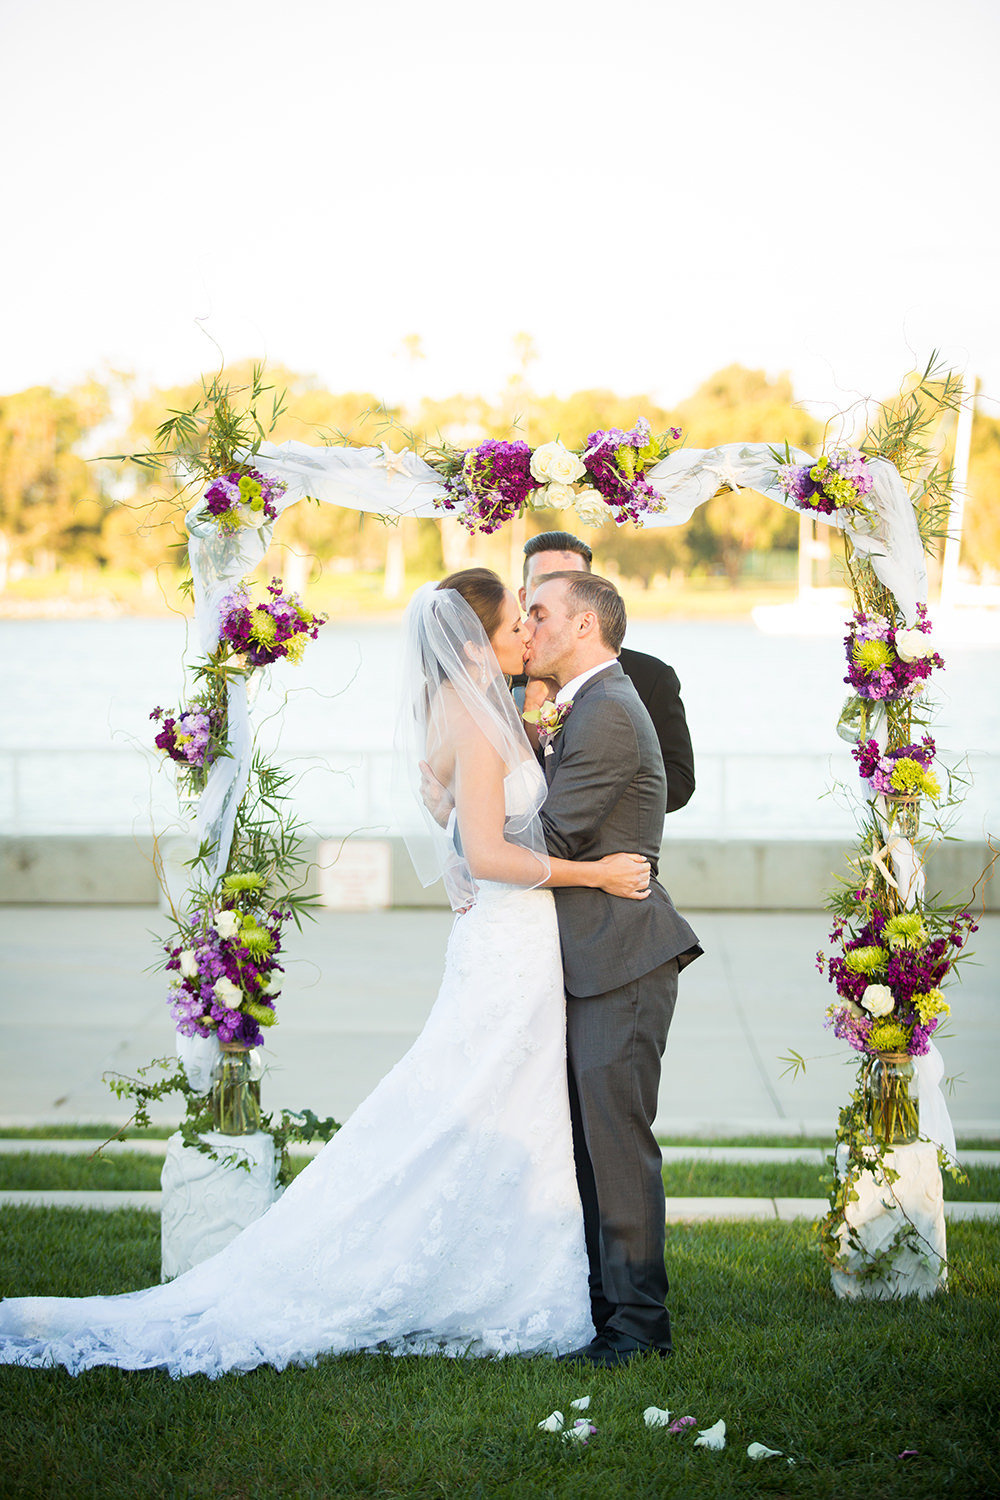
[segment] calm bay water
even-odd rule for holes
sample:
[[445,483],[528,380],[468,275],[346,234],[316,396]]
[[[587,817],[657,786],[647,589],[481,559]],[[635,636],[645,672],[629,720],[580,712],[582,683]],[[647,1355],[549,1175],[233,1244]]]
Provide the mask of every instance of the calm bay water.
[[[0,621],[0,824],[9,831],[143,831],[168,824],[175,806],[170,777],[151,747],[150,708],[176,705],[182,686],[183,623],[173,618],[63,621]],[[696,754],[699,789],[690,807],[670,819],[671,833],[802,835],[851,827],[852,817],[839,799],[821,796],[836,776],[852,782],[854,767],[833,729],[846,692],[842,642],[838,636],[768,636],[748,621],[663,621],[635,621],[627,643],[670,661],[679,674]],[[280,738],[282,753],[304,773],[297,797],[300,813],[325,833],[389,825],[388,780],[400,628],[397,620],[330,622],[298,668],[274,668],[259,694],[255,713],[268,748]],[[939,708],[934,728],[942,758],[953,765],[967,755],[977,778],[957,831],[973,837],[999,824],[998,753],[1000,749],[1000,645],[942,645],[948,670],[939,676]]]

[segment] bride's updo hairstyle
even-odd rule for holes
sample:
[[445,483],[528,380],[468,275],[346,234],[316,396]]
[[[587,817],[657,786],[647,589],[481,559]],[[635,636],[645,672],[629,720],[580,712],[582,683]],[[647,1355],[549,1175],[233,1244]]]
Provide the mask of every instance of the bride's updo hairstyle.
[[479,567],[456,572],[437,585],[437,590],[452,590],[458,593],[476,614],[482,625],[487,638],[491,640],[502,623],[505,599],[508,591],[499,576],[490,569]]

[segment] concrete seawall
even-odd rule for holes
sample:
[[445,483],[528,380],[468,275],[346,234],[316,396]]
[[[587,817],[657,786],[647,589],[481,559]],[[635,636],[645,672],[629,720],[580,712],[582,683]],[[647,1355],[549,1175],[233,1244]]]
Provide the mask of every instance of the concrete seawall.
[[[834,839],[775,840],[745,838],[728,840],[667,839],[661,854],[661,878],[680,909],[802,911],[821,909],[825,893],[838,876],[846,875],[848,844]],[[0,904],[114,905],[157,905],[159,898],[152,840],[119,836],[57,835],[49,836],[0,836]],[[418,884],[401,838],[353,839],[318,842],[308,854],[313,867],[309,888],[323,893],[325,905],[346,910],[393,907],[440,908],[446,906],[441,883],[426,890]],[[932,852],[927,863],[928,890],[973,904],[972,889],[991,857],[985,842],[945,842]],[[980,885],[974,905],[979,910],[1000,910],[999,883],[987,880]],[[173,843],[174,858],[188,852]]]

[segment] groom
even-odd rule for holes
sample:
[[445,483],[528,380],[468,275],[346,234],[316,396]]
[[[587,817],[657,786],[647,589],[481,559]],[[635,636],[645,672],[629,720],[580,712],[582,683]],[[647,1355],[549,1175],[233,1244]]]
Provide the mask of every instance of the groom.
[[531,678],[549,677],[559,685],[555,704],[566,707],[561,725],[545,744],[543,759],[549,789],[541,814],[549,851],[558,857],[595,859],[622,849],[642,853],[653,866],[648,899],[627,901],[587,888],[555,889],[567,995],[567,1046],[575,1160],[583,1209],[595,1337],[590,1344],[562,1358],[613,1367],[645,1352],[671,1353],[670,1319],[664,1305],[668,1284],[664,1264],[665,1208],[660,1151],[653,1135],[661,1060],[676,999],[678,971],[702,952],[694,933],[655,878],[666,807],[666,778],[653,724],[617,660],[626,622],[624,603],[612,584],[593,574],[570,570],[543,577],[530,600],[526,670]]

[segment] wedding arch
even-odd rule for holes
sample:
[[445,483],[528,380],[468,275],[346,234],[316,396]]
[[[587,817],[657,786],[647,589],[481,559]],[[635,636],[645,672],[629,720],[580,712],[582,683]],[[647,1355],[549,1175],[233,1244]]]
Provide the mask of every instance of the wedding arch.
[[[574,509],[583,524],[631,521],[647,527],[679,526],[718,492],[752,490],[841,531],[856,611],[847,623],[847,678],[854,691],[841,717],[840,732],[853,739],[860,780],[858,844],[841,887],[830,896],[835,953],[827,968],[837,993],[827,1024],[861,1056],[858,1083],[838,1127],[838,1162],[821,1240],[840,1292],[928,1290],[939,1284],[945,1263],[943,1214],[919,1217],[904,1200],[900,1149],[918,1138],[911,1074],[917,1068],[921,1137],[952,1166],[956,1143],[938,1083],[943,1070],[931,1036],[948,1008],[941,990],[974,923],[969,912],[927,902],[923,862],[931,832],[921,829],[921,805],[941,796],[930,734],[915,741],[914,726],[927,726],[918,700],[928,675],[943,666],[930,638],[925,541],[939,523],[951,479],[929,460],[924,438],[937,414],[961,401],[961,383],[932,363],[896,404],[885,408],[859,449],[840,444],[819,455],[756,443],[729,443],[705,451],[674,446],[681,433],[654,435],[641,417],[633,429],[593,433],[584,448],[488,441],[471,448],[316,446],[269,442],[254,404],[265,389],[259,370],[245,400],[215,379],[194,411],[174,414],[160,427],[160,449],[131,458],[156,468],[178,464],[197,496],[185,511],[201,687],[176,712],[157,709],[157,745],[176,761],[195,816],[199,852],[185,913],[176,913],[177,937],[166,946],[173,1012],[192,1086],[207,1088],[208,1064],[221,1045],[252,1047],[275,1018],[282,926],[298,899],[281,890],[298,841],[275,808],[284,779],[255,756],[247,687],[255,671],[282,656],[296,656],[323,623],[275,580],[265,601],[254,603],[244,583],[262,563],[281,513],[304,498],[375,515],[387,522],[452,513],[472,531],[490,532],[532,508]],[[887,1193],[899,1210],[887,1230],[876,1211]],[[859,1216],[856,1205],[867,1182],[877,1208]]]

